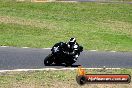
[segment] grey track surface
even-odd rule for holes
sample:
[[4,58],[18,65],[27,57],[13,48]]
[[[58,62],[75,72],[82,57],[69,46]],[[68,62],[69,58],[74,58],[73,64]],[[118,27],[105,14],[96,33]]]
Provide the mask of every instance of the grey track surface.
[[[23,48],[5,47],[0,47],[0,70],[4,70],[21,69],[34,69],[47,68],[47,66],[44,66],[43,61],[46,56],[50,53],[50,50],[48,49],[44,49],[26,48],[25,49]],[[83,51],[81,55],[79,56],[78,61],[72,66],[74,67],[78,65],[81,65],[85,67],[93,68],[97,67],[101,67],[105,66],[109,68],[111,67],[118,68],[118,67],[125,68],[131,68],[132,66],[132,52],[108,52],[90,51]],[[65,66],[63,66],[48,66],[48,68],[61,68]]]

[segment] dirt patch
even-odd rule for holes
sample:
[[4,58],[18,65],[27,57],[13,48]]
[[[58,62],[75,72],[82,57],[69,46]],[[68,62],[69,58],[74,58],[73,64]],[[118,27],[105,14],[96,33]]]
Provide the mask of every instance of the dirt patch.
[[[105,27],[112,29],[110,30],[116,33],[117,32],[130,35],[132,35],[132,27],[131,23],[118,21],[112,21],[108,20],[110,21],[100,22],[96,24],[102,27],[107,26]],[[123,34],[121,34],[121,35],[122,35]]]
[[52,22],[43,21],[33,20],[25,19],[12,17],[6,16],[0,16],[0,23],[10,24],[14,24],[25,25],[35,27],[43,28],[52,29],[56,29],[56,25],[58,25]]

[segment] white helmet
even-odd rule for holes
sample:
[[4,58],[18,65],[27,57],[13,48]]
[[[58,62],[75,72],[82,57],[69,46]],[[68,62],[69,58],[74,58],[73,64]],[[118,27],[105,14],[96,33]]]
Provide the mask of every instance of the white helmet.
[[68,41],[68,45],[72,46],[73,45],[76,43],[76,39],[74,38],[70,38],[69,43]]

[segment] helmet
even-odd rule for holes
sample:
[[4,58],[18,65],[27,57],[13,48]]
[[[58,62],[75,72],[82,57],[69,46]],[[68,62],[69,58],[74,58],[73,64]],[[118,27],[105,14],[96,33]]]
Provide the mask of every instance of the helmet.
[[69,42],[71,42],[75,43],[76,41],[76,39],[74,38],[70,38]]
[[74,38],[70,38],[69,42],[68,43],[70,46],[74,45],[76,43],[76,39]]

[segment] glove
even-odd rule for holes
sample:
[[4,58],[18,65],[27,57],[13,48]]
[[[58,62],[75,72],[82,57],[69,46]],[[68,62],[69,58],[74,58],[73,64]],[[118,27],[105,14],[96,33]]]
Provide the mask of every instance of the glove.
[[54,47],[53,51],[54,49],[54,52],[58,52],[59,51],[58,47]]

